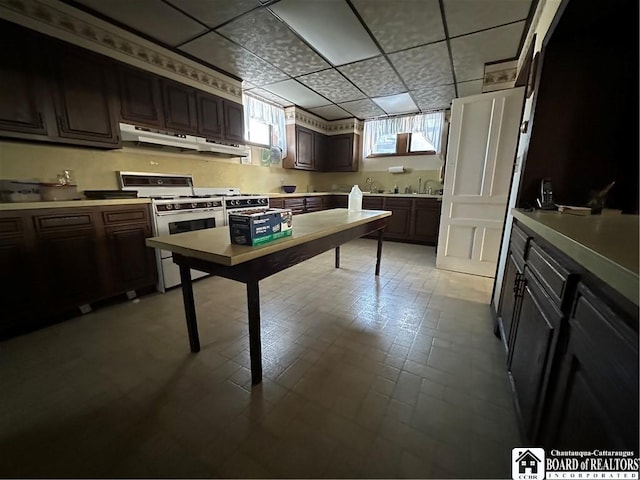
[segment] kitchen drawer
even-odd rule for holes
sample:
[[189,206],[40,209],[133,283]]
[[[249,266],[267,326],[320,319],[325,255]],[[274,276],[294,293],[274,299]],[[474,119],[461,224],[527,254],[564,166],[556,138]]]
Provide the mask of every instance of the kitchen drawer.
[[305,204],[307,213],[308,212],[310,212],[322,210],[322,197],[306,197],[306,202]]
[[522,229],[515,225],[513,225],[511,235],[510,244],[512,252],[516,253],[520,256],[522,260],[526,259],[527,251],[531,237],[525,233]]
[[113,225],[129,223],[147,223],[149,216],[147,207],[128,208],[124,209],[121,207],[118,209],[114,209],[102,210],[102,217],[105,225]]
[[384,208],[388,210],[396,208],[405,208],[410,209],[412,205],[412,200],[405,198],[390,198],[387,197],[384,204]]
[[563,308],[563,303],[568,297],[566,294],[577,279],[577,273],[572,272],[562,265],[545,251],[533,240],[531,240],[528,252],[527,265],[535,275],[551,298],[559,307]]
[[382,197],[370,197],[364,196],[363,201],[362,208],[372,210],[382,210],[383,200],[385,199]]
[[74,208],[74,213],[63,213],[48,215],[34,216],[34,222],[37,230],[42,232],[62,230],[66,229],[89,228],[94,228],[94,219],[91,212],[79,212]]
[[23,219],[20,217],[11,217],[7,218],[0,218],[0,238],[5,238],[17,236],[22,236],[24,232],[24,228]]
[[284,200],[281,198],[270,198],[269,201],[269,207],[272,208],[284,208]]
[[283,201],[284,207],[282,208],[287,208],[291,209],[293,214],[297,214],[304,213],[304,197],[297,197],[295,198],[285,198]]

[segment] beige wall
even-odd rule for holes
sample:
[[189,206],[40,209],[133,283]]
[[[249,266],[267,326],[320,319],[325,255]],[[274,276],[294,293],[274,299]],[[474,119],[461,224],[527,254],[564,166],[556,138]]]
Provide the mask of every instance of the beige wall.
[[[270,193],[280,193],[282,184],[297,185],[297,192],[318,191],[328,191],[346,188],[358,183],[362,190],[368,189],[366,179],[370,178],[377,183],[379,189],[390,190],[397,184],[402,193],[407,185],[417,190],[419,181],[438,180],[438,162],[427,164],[425,170],[410,168],[406,174],[391,174],[385,171],[362,171],[351,173],[319,173],[285,169],[278,166],[260,166],[260,149],[252,148],[252,165],[241,165],[239,159],[221,159],[193,154],[177,154],[128,148],[115,150],[107,150],[11,141],[0,141],[0,179],[33,180],[44,182],[56,181],[57,174],[66,169],[73,170],[80,191],[95,189],[119,189],[115,171],[125,171],[176,173],[189,173],[193,175],[195,186],[239,187],[243,192]],[[387,160],[390,166],[403,164],[402,157]],[[434,189],[440,184],[434,183]]]

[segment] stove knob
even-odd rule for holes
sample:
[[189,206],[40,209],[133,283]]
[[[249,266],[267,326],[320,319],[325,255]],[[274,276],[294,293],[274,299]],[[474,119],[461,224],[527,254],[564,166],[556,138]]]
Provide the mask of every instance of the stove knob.
[[165,210],[171,210],[173,209],[173,205],[171,204],[166,204],[165,208],[167,209]]
[[265,198],[259,200],[261,204],[265,205],[268,204],[268,200]]
[[191,207],[194,209],[198,207],[198,204],[194,202],[195,203],[191,203]]
[[181,208],[181,204],[176,203],[175,205],[174,203],[174,209],[176,210],[180,210]]
[[232,200],[232,205],[238,205],[240,204],[239,200]]
[[213,202],[206,202],[205,206],[208,207],[213,207]]

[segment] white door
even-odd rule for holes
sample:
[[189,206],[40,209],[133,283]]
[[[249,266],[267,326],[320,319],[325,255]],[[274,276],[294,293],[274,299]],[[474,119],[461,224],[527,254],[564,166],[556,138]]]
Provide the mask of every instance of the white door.
[[524,88],[517,88],[467,97],[453,100],[442,204],[442,210],[436,264],[438,268],[491,277],[495,274],[518,138],[524,93]]

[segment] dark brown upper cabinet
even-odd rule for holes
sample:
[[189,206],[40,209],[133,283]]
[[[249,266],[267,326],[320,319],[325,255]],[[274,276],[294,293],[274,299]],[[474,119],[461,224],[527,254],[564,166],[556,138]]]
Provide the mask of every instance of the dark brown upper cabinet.
[[243,105],[224,100],[223,101],[224,108],[225,130],[224,138],[229,141],[244,143],[245,140],[244,135],[244,116]]
[[358,159],[359,145],[358,138],[353,134],[342,134],[327,137],[327,156],[324,170],[331,171],[358,171]]
[[171,129],[183,133],[197,134],[198,130],[196,108],[196,90],[183,84],[167,80],[162,80],[163,101],[165,118],[165,125],[167,129]]
[[208,138],[214,138],[219,139],[223,138],[224,134],[223,100],[219,97],[201,92],[197,92],[196,97],[197,101],[198,133],[199,134]]
[[159,77],[135,68],[119,65],[118,68],[118,73],[120,100],[120,117],[123,122],[146,126],[163,127],[164,123]]
[[[0,48],[0,63],[2,70],[0,77],[0,130],[30,134],[44,135],[48,134],[44,116],[45,109],[40,69],[42,65],[42,59],[39,52],[33,45],[36,41],[26,41],[12,44],[11,48]],[[7,36],[15,28],[3,25],[2,39],[6,42],[10,41]]]

